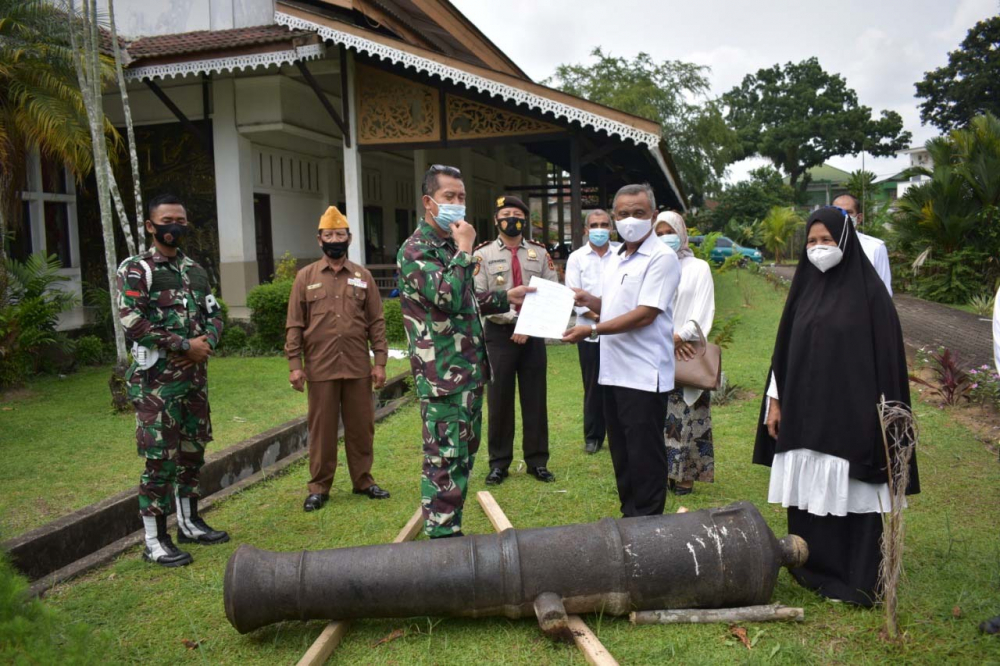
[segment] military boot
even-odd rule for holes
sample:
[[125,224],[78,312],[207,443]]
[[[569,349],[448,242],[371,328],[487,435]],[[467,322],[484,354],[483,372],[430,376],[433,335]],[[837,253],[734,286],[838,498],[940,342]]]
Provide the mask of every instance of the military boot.
[[168,532],[166,523],[167,519],[163,514],[158,516],[142,516],[145,530],[145,550],[143,554],[143,559],[166,567],[178,567],[190,564],[193,560],[190,554],[179,549],[174,545]]
[[199,515],[197,508],[197,498],[189,497],[177,497],[178,543],[196,543],[204,545],[212,545],[224,543],[229,541],[229,535],[225,532],[212,529]]

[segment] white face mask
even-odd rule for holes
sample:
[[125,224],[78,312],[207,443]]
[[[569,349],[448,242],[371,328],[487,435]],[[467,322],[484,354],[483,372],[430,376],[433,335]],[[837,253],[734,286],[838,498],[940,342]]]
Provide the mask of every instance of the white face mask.
[[[843,258],[843,251],[840,246],[843,245],[848,235],[848,230],[847,219],[845,219],[843,230],[837,246],[819,245],[807,249],[807,259],[823,273],[824,273],[840,263]],[[845,213],[845,218],[849,217]]]
[[841,262],[843,258],[843,252],[839,247],[826,245],[817,245],[807,250],[807,257],[811,263],[824,273]]
[[619,235],[627,242],[637,242],[649,233],[652,226],[652,219],[643,220],[630,217],[626,219],[616,221],[616,227]]

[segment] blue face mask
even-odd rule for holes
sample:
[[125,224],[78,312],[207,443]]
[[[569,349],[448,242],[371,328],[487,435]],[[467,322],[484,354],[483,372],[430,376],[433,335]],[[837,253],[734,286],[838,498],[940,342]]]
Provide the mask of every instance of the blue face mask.
[[464,219],[466,214],[466,206],[463,204],[457,204],[439,203],[435,201],[439,209],[438,214],[433,216],[433,219],[442,230],[448,231],[453,223]]
[[601,247],[608,243],[610,235],[610,229],[602,229],[596,228],[589,230],[589,240],[594,246]]
[[660,237],[659,235],[659,240],[664,244],[673,249],[675,252],[679,250],[680,246],[680,239],[678,235],[674,234],[666,234]]

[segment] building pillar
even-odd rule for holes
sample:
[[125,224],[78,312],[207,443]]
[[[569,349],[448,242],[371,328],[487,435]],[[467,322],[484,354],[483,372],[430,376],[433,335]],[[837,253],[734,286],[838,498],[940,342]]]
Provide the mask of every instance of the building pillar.
[[236,119],[236,94],[233,77],[212,77],[214,112],[212,118],[215,178],[220,261],[220,293],[230,306],[245,306],[247,292],[258,283],[253,197],[253,180],[251,142],[238,133]]
[[582,245],[582,199],[581,166],[581,148],[579,139],[575,136],[571,140],[570,151],[571,205],[571,213],[570,217],[571,231],[571,249],[575,250]]
[[419,149],[413,151],[413,169],[415,202],[414,202],[416,214],[419,222],[424,216],[424,212],[422,200],[422,184],[424,176],[428,168],[427,161],[427,151],[423,149]]
[[342,77],[342,82],[346,82],[346,89],[341,92],[348,101],[348,123],[351,141],[343,140],[345,212],[352,236],[352,240],[348,254],[350,260],[361,265],[365,264],[365,233],[363,213],[363,190],[361,154],[358,148],[357,131],[358,124],[356,90],[356,73],[354,53],[348,50],[341,50],[341,57],[346,61],[341,63],[341,67],[345,68],[346,77]]

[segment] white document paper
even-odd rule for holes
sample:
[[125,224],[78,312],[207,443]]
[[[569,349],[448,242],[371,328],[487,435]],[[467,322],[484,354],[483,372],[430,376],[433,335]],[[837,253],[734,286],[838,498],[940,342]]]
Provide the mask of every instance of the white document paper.
[[572,289],[559,283],[532,276],[529,286],[538,289],[526,295],[517,322],[514,333],[531,337],[561,339],[569,324],[569,320],[573,311],[575,294]]

